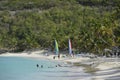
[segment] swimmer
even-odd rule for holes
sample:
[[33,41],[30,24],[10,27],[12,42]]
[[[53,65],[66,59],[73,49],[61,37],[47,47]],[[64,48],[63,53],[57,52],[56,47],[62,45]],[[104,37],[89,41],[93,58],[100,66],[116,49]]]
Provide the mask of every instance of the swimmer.
[[63,67],[59,64],[58,65],[59,67]]
[[37,68],[39,67],[38,63],[37,66],[36,64]]
[[43,65],[41,65],[41,68],[43,68]]

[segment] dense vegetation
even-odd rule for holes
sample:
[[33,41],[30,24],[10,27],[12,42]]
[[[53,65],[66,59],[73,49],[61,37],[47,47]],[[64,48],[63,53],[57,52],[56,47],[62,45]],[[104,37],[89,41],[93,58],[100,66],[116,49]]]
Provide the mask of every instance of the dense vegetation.
[[110,48],[113,46],[119,46],[120,44],[120,0],[0,0],[0,48],[2,49],[17,50],[22,50],[36,48],[52,48],[53,50],[54,44],[54,40],[55,38],[58,42],[59,46],[61,50],[68,48],[68,40],[70,37],[74,49],[87,52],[100,53],[106,48]]

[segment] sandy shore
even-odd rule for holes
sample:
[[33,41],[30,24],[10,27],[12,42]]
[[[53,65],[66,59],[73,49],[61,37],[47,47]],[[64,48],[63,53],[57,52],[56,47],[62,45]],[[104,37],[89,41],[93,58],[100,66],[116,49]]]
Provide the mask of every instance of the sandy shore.
[[[61,54],[59,59],[58,56],[50,53],[49,55],[49,53],[45,53],[45,51],[43,50],[39,50],[41,51],[36,51],[32,52],[28,53],[30,52],[15,53],[5,53],[0,55],[0,56],[4,56],[5,58],[5,56],[14,57],[27,57],[41,59],[46,59],[60,61],[71,62],[71,63],[84,61],[90,59],[90,58],[85,57],[87,58],[84,58],[80,57],[82,58],[74,57],[66,57],[66,55],[62,54]],[[52,58],[55,56],[55,59]]]
[[120,69],[120,59],[118,58],[114,58],[108,59],[106,58],[107,59],[100,58],[102,59],[98,59],[101,60],[100,63],[95,67],[98,68],[101,70],[106,70],[114,68],[118,68],[119,67]]
[[[117,61],[113,60],[115,61],[108,61],[104,58],[103,60],[103,58],[99,58],[95,60],[92,62],[90,62],[91,59],[87,57],[75,57],[77,56],[73,57],[66,57],[66,55],[61,54],[61,58],[59,60],[58,57],[56,55],[50,54],[50,56],[48,51],[47,54],[46,54],[44,50],[40,50],[40,51],[27,52],[17,53],[5,53],[0,55],[1,56],[7,56],[11,57],[9,56],[13,57],[11,56],[16,57],[27,57],[39,59],[46,59],[60,61],[72,63],[82,63],[87,64],[91,63],[89,64],[94,63],[93,65],[97,64],[95,67],[101,70],[109,69],[113,68],[120,67],[120,63],[117,59]],[[56,57],[54,60],[53,57],[56,56]]]

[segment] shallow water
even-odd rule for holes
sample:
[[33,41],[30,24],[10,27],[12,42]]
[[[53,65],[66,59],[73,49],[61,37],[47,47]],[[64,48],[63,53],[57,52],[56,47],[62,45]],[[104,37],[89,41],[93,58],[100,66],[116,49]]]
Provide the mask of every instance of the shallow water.
[[[39,59],[40,60],[36,59],[27,58],[17,57],[0,57],[0,80],[120,80],[120,70],[119,68],[115,68],[115,69],[101,71],[92,69],[90,66],[74,66],[66,64],[62,62],[58,62],[54,61]],[[59,64],[63,66],[64,67],[59,67],[57,66],[58,67],[55,66]],[[40,64],[39,65],[39,68],[36,67],[36,64]],[[43,66],[43,68],[40,67],[42,64]]]

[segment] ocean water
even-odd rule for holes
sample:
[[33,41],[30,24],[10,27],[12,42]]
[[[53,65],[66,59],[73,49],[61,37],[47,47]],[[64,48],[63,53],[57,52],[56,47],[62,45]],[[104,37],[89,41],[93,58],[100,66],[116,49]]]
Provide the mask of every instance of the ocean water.
[[[99,71],[90,72],[85,70],[86,68],[82,66],[74,66],[61,62],[48,60],[38,59],[27,58],[19,57],[0,57],[0,80],[120,80],[120,74],[119,76],[120,70],[119,68],[115,69],[108,70],[104,71],[101,71],[97,70]],[[63,66],[62,67],[58,66],[57,67],[55,66],[59,64]],[[39,64],[39,67],[37,68],[36,64]],[[41,65],[43,65],[43,68],[41,68]]]
[[[66,67],[65,65],[66,65],[66,64],[59,62],[47,60],[33,59],[29,58],[15,57],[0,57],[0,80],[57,80],[55,79],[60,80],[71,80],[75,78],[75,75],[77,78],[77,75],[74,74],[78,72],[74,70],[76,68],[72,67],[74,68],[70,67]],[[56,67],[56,65],[59,65],[57,64],[64,65],[65,67]],[[39,64],[39,66],[37,69],[36,64]],[[80,70],[78,71],[82,71],[82,69],[77,68]],[[41,65],[43,65],[43,68],[41,68]],[[84,74],[81,75],[85,76]]]

